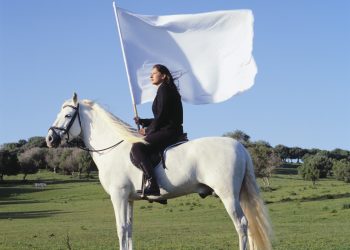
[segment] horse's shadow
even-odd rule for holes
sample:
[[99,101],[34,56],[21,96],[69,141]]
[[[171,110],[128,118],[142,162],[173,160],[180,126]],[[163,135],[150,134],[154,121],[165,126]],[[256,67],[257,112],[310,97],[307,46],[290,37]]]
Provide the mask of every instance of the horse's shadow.
[[26,219],[37,218],[50,217],[55,215],[65,213],[69,213],[67,212],[62,212],[59,210],[41,210],[37,211],[31,211],[11,212],[0,212],[0,220],[3,219],[9,219],[7,220],[16,219]]
[[18,195],[32,193],[36,192],[45,191],[45,189],[40,189],[32,187],[0,187],[0,205],[6,199],[16,199],[14,198]]

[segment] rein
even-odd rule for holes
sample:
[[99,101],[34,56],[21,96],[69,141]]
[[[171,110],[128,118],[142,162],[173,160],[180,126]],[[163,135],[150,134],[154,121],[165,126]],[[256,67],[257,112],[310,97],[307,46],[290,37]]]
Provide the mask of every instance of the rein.
[[67,143],[68,144],[72,146],[78,147],[78,148],[88,152],[101,152],[116,147],[124,141],[125,140],[122,140],[117,143],[109,147],[102,149],[97,150],[93,149],[89,149],[88,147],[83,147],[77,144],[71,143],[73,142],[66,141]]
[[78,117],[79,125],[82,131],[81,121],[79,111],[79,103],[76,105],[78,106],[68,105],[63,106],[63,108],[69,107],[75,110],[75,112],[72,117],[66,128],[56,127],[51,127],[50,126],[49,131],[52,130],[55,135],[60,137],[56,131],[54,130],[59,130],[63,131],[63,133],[67,135],[66,142],[69,145],[77,147],[85,151],[90,152],[101,152],[116,147],[124,141],[125,140],[122,140],[111,146],[106,148],[95,150],[97,149],[90,149],[87,147],[83,147],[79,145],[78,144],[78,143],[75,144],[70,141],[69,140],[69,131],[73,124],[76,118],[77,117]]

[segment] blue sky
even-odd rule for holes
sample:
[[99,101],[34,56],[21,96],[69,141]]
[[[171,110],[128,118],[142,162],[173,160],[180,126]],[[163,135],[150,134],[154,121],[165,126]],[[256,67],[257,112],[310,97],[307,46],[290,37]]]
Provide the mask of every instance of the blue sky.
[[[349,16],[350,2],[345,0],[287,0],[283,1],[273,0],[189,0],[175,1],[153,0],[118,0],[117,5],[133,12],[156,15],[191,13],[230,9],[252,9],[255,17],[254,55],[259,71],[253,88],[223,103],[196,106],[184,104],[184,126],[191,139],[209,136],[220,136],[225,133],[239,129],[250,135],[252,140],[266,140],[274,146],[278,144],[308,148],[334,149],[339,148],[350,150],[350,121],[349,110],[350,88],[350,20]],[[45,136],[63,101],[71,97],[75,90],[81,98],[95,100],[124,121],[132,124],[133,112],[111,0],[62,0],[58,1],[38,0],[0,0],[0,143],[13,142],[35,136]],[[140,117],[151,117],[151,104],[138,105]]]

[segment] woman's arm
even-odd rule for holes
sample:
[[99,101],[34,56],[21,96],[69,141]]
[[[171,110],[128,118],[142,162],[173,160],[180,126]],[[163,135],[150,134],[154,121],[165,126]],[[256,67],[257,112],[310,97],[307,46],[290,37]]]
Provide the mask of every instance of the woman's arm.
[[154,119],[153,118],[151,119],[139,119],[139,124],[143,127],[147,127],[151,124]]
[[140,125],[144,128],[145,127],[147,127],[152,123],[153,119],[143,119],[138,117],[134,117],[134,120],[136,125]]
[[152,120],[146,131],[147,134],[157,131],[161,128],[169,117],[169,114],[170,110],[169,106],[171,102],[171,96],[169,92],[169,89],[165,86],[161,86],[158,92],[156,97],[157,99],[157,112],[153,115],[156,116]]

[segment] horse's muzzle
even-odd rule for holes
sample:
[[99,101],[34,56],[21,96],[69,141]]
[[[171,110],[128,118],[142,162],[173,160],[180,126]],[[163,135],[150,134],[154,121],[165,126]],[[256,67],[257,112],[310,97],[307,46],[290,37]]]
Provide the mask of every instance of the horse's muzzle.
[[47,136],[46,137],[46,143],[49,148],[55,148],[59,146],[61,142],[61,138],[60,135],[55,132],[54,129],[50,129]]

